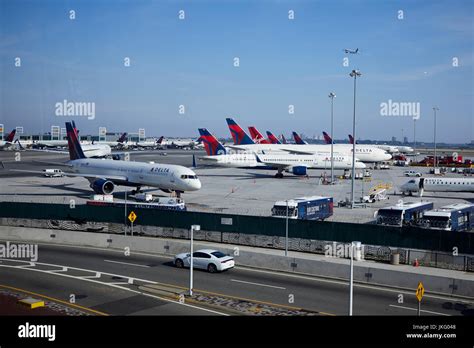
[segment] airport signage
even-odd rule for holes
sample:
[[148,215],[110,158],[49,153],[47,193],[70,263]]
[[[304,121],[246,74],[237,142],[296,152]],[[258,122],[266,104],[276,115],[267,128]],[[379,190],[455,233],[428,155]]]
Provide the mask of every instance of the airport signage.
[[416,296],[419,302],[421,302],[422,299],[424,294],[424,288],[422,282],[419,282],[416,292]]
[[135,211],[131,211],[129,215],[128,216],[129,221],[132,223],[134,223],[135,219],[136,221],[137,215],[133,212]]

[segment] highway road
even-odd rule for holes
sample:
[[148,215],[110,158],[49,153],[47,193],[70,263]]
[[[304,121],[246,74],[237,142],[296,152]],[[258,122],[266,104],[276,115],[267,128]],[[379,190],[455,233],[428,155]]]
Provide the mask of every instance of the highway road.
[[[172,264],[172,260],[169,256],[131,253],[127,257],[123,251],[94,248],[40,244],[38,264],[46,263],[48,266],[25,267],[19,268],[17,264],[3,261],[0,266],[0,284],[20,288],[67,301],[71,293],[76,294],[76,304],[107,314],[116,315],[150,314],[155,315],[185,315],[226,314],[225,311],[210,311],[208,307],[200,309],[196,305],[182,304],[158,297],[147,296],[133,290],[132,286],[127,285],[128,277],[136,278],[143,282],[156,282],[186,288],[189,284],[189,270],[175,268]],[[346,315],[348,311],[348,282],[306,276],[238,267],[222,273],[212,274],[198,270],[194,272],[194,292],[207,292],[278,305],[301,308],[318,312],[323,315]],[[411,292],[357,284],[354,289],[354,315],[416,315],[417,301],[415,297],[415,289]],[[474,314],[474,301],[456,299],[449,297],[424,294],[421,315],[437,315],[441,316]],[[61,271],[45,273],[55,267],[56,271],[64,267],[74,267],[82,270],[71,276],[61,276]],[[109,273],[117,276],[96,278],[97,282],[87,281],[94,278],[95,272]],[[404,300],[400,304],[401,295]]]

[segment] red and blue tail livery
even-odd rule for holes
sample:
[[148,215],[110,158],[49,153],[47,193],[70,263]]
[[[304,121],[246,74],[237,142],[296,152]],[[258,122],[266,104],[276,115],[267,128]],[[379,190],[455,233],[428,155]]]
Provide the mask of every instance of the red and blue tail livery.
[[234,145],[245,145],[256,144],[234,120],[230,118],[226,118],[230,132],[234,142]]
[[281,144],[280,140],[278,140],[278,138],[273,135],[270,131],[266,131],[266,133],[271,144]]
[[76,130],[75,125],[75,123],[73,127],[73,123],[69,122],[66,122],[66,127],[68,143],[69,152],[70,156],[70,160],[74,160],[78,159],[87,158],[84,154],[79,140],[78,133]]
[[271,144],[271,142],[263,137],[263,135],[253,126],[249,126],[248,128],[251,136],[254,142],[258,144]]
[[308,143],[304,141],[299,135],[299,134],[293,131],[293,136],[296,144],[301,145],[307,144]]
[[205,148],[206,152],[208,156],[222,155],[227,153],[227,152],[224,146],[218,141],[216,137],[209,132],[206,128],[199,128],[200,138]]
[[350,144],[354,144],[354,139],[352,135],[350,134],[348,135],[350,143]]
[[13,129],[8,135],[5,139],[6,142],[11,142],[9,143],[13,142],[14,137],[16,133],[16,129]]
[[326,144],[330,144],[332,143],[332,139],[327,133],[323,131],[324,141],[325,139]]
[[127,133],[126,132],[122,134],[120,138],[119,138],[117,142],[119,143],[123,143],[125,142],[127,137]]

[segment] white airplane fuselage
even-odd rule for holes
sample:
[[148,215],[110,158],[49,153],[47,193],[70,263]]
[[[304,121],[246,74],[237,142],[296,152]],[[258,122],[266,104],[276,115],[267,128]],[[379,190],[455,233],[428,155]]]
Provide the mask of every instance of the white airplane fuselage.
[[400,187],[402,191],[404,193],[420,192],[421,196],[423,192],[474,192],[474,178],[458,178],[436,177],[428,177],[424,178],[414,178],[410,180]]
[[179,191],[195,191],[201,189],[201,183],[194,172],[186,167],[174,165],[142,163],[142,162],[117,161],[105,159],[79,159],[69,161],[68,164],[72,165],[72,171],[73,173],[95,176],[95,179],[88,178],[90,182],[96,180],[100,177],[108,180],[118,185],[133,186],[147,186],[154,187],[166,190]]
[[[288,144],[251,144],[249,145],[232,145],[233,148],[260,152],[263,151],[285,151],[289,152],[293,151],[296,153],[301,152],[316,153],[323,154],[330,157],[331,149],[331,145],[322,145],[308,144],[304,145]],[[370,163],[390,160],[392,156],[381,149],[368,145],[355,145],[356,152],[355,157],[361,161]],[[352,144],[334,144],[334,154],[352,156]]]

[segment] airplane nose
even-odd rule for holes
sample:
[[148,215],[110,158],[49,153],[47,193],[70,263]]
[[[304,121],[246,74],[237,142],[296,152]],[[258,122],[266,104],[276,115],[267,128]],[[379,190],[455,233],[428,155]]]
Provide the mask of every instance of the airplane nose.
[[199,179],[196,180],[191,184],[192,188],[192,190],[199,190],[202,186],[202,185]]
[[366,168],[366,164],[362,162],[358,161],[355,164],[355,168],[359,169],[363,169]]
[[387,153],[385,153],[384,156],[384,160],[390,160],[392,157],[392,155]]

